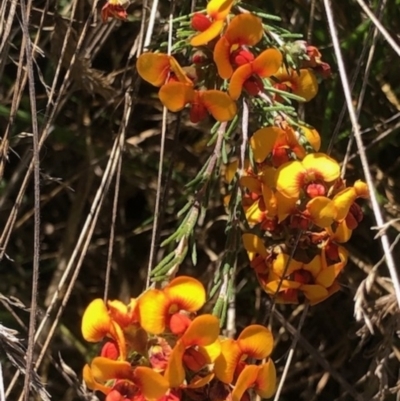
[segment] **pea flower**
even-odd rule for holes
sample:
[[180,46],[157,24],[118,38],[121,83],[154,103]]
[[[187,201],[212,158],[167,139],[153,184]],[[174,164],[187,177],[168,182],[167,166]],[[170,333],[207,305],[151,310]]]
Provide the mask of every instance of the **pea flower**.
[[[187,329],[177,341],[170,356],[166,370],[164,375],[167,379],[170,387],[175,388],[184,383],[185,377],[185,367],[195,372],[199,371],[207,365],[215,361],[215,351],[219,352],[219,343],[216,343],[220,331],[218,318],[212,315],[202,315],[195,318],[190,324]],[[204,385],[212,379],[213,375],[209,374],[200,382]]]
[[237,100],[240,97],[243,87],[252,77],[265,78],[272,76],[278,71],[282,64],[282,54],[277,49],[271,48],[264,51],[253,60],[246,63],[238,67],[232,74],[228,90],[229,94],[233,100]]
[[[302,145],[301,146],[292,127],[286,124],[283,128],[273,126],[262,128],[256,131],[250,139],[250,145],[253,151],[254,160],[258,163],[264,162],[268,156],[271,156],[272,166],[277,167],[290,160],[291,153],[293,152],[298,159],[303,159],[306,155],[306,151]],[[318,133],[314,130],[306,127],[301,127],[304,133],[306,138],[316,152],[318,151],[320,146],[320,138]]]
[[259,325],[252,325],[245,328],[239,336],[237,340],[227,339],[221,341],[221,353],[217,358],[214,365],[214,372],[217,379],[224,383],[229,384],[235,383],[232,393],[232,399],[239,401],[246,390],[252,387],[262,398],[268,398],[272,396],[275,391],[276,381],[276,374],[274,365],[271,358],[265,363],[258,366],[247,364],[246,359],[251,358],[259,360],[270,357],[273,347],[273,338],[271,332],[263,326]]
[[115,0],[108,0],[102,8],[101,13],[102,18],[103,22],[107,22],[108,18],[110,17],[122,20],[126,20],[127,18],[127,13],[124,4],[127,1]]
[[180,334],[190,325],[191,320],[180,312],[183,311],[188,313],[192,313],[197,311],[204,305],[206,298],[205,290],[202,284],[197,280],[191,277],[185,276],[181,276],[174,279],[165,287],[161,290],[155,289],[150,289],[141,295],[138,300],[138,308],[140,319],[140,324],[143,329],[149,333],[157,335],[163,333],[167,326],[173,332]]
[[89,389],[99,391],[106,395],[106,400],[110,401],[114,399],[138,399],[142,397],[147,400],[152,400],[156,401],[166,394],[169,389],[168,381],[160,374],[156,372],[152,369],[144,366],[132,367],[130,363],[126,361],[116,361],[101,357],[97,357],[92,360],[91,365],[85,365],[83,372],[83,377],[85,382]]
[[276,88],[287,91],[303,98],[305,102],[307,102],[314,98],[318,92],[318,83],[316,78],[313,72],[309,69],[302,68],[298,72],[294,70],[282,67],[278,72],[274,74],[274,78],[276,78],[277,82],[271,81]]
[[326,195],[329,187],[340,175],[340,168],[337,162],[326,154],[320,153],[310,153],[301,161],[290,161],[280,166],[276,172],[276,186],[278,201],[278,210],[279,220],[282,221],[291,211],[295,206],[298,200],[303,196],[313,197]]
[[232,120],[235,116],[237,112],[237,108],[235,102],[231,99],[229,95],[219,90],[209,89],[211,90],[195,90],[192,84],[185,84],[181,82],[169,82],[161,87],[159,93],[159,97],[164,106],[173,112],[177,112],[181,110],[188,104],[190,105],[190,119],[193,123],[197,123],[206,117],[209,113],[218,121],[222,122]]
[[[331,225],[335,222],[342,222],[350,213],[351,223],[353,227],[357,223],[356,219],[350,211],[351,207],[353,206],[356,199],[360,197],[367,198],[368,196],[368,189],[366,184],[362,181],[358,180],[353,187],[349,187],[344,189],[335,195],[333,199],[323,196],[318,196],[310,200],[307,204],[306,208],[313,222],[320,227],[325,228]],[[356,207],[352,207],[355,215],[358,210]]]
[[154,86],[159,87],[165,84],[169,75],[173,75],[180,82],[188,84],[192,84],[192,81],[187,76],[185,72],[174,57],[163,53],[154,53],[148,52],[140,55],[136,63],[136,67],[139,74],[143,79]]
[[198,47],[206,44],[218,36],[223,29],[225,20],[229,14],[234,1],[235,0],[211,0],[207,5],[207,16],[198,13],[194,14],[192,21],[192,26],[196,29],[200,30],[201,32],[192,38],[190,42],[191,46]]
[[338,247],[338,261],[328,261],[325,248],[324,246],[320,254],[315,256],[309,263],[304,263],[290,258],[288,254],[282,253],[278,254],[272,265],[268,275],[258,275],[259,282],[264,290],[269,294],[275,296],[277,293],[277,301],[284,303],[299,303],[298,295],[302,293],[312,306],[323,301],[341,288],[336,280],[338,275],[346,265],[348,255],[346,250],[342,247]]
[[242,48],[242,46],[253,46],[261,40],[263,33],[263,29],[261,21],[259,18],[251,14],[241,14],[234,17],[231,21],[222,37],[217,42],[214,49],[214,59],[220,76],[224,79],[229,79],[233,72],[233,68],[231,60],[232,51],[235,51],[233,61],[237,66],[254,60],[253,54],[247,50]]

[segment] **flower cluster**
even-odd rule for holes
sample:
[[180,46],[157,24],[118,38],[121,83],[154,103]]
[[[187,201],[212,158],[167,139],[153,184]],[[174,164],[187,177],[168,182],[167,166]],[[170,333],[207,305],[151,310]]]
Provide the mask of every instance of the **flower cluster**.
[[321,61],[319,52],[316,48],[300,42],[295,46],[296,59],[301,61],[300,68],[296,69],[288,63],[289,51],[271,40],[266,42],[267,31],[259,17],[242,9],[238,9],[239,13],[232,16],[234,0],[212,0],[207,5],[206,14],[194,13],[190,24],[197,33],[189,39],[190,47],[184,51],[190,54],[190,60],[187,66],[181,67],[174,56],[161,53],[144,53],[137,59],[137,71],[144,80],[159,88],[159,99],[171,112],[177,112],[190,105],[190,120],[195,123],[200,121],[210,114],[219,122],[231,121],[237,114],[238,106],[236,102],[242,94],[255,100],[269,94],[272,102],[279,102],[283,99],[278,93],[292,94],[305,101],[311,100],[318,92],[317,78],[313,71],[327,70],[329,66]]
[[[240,182],[244,194],[242,202],[247,221],[257,234],[245,233],[242,238],[251,264],[263,289],[269,294],[277,297],[277,302],[298,303],[300,294],[312,304],[320,302],[338,290],[337,276],[347,263],[347,252],[340,244],[349,240],[352,232],[362,218],[362,212],[355,199],[368,197],[367,185],[361,181],[356,181],[353,186],[347,187],[340,175],[340,165],[331,157],[319,151],[320,139],[316,130],[305,126],[292,126],[280,119],[276,125],[262,128],[256,131],[250,139],[253,160],[253,164],[248,163]],[[234,163],[228,169],[228,179],[232,176],[237,167]],[[311,148],[308,152],[305,143]]]
[[[106,395],[106,401],[117,401],[124,400],[135,401],[154,400],[173,401],[183,399],[196,400],[205,399],[214,400],[229,399],[236,401],[249,397],[248,393],[250,389],[263,398],[267,398],[275,393],[276,375],[274,364],[269,357],[273,347],[273,337],[268,329],[259,325],[251,325],[245,328],[236,340],[220,337],[220,320],[211,314],[195,314],[206,302],[206,293],[202,283],[190,277],[182,276],[174,279],[164,289],[149,289],[136,299],[131,299],[128,305],[117,300],[105,302],[101,299],[96,299],[91,302],[84,313],[82,324],[83,337],[88,341],[95,342],[103,341],[101,353],[85,366],[83,374],[85,382],[90,389],[99,391]],[[258,365],[249,361],[262,360]]]

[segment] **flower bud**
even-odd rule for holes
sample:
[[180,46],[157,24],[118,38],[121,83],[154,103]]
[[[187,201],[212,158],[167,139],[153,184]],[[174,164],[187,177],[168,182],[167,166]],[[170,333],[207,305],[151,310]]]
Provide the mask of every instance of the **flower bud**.
[[192,18],[191,23],[192,27],[194,30],[202,32],[206,30],[211,26],[211,22],[204,14],[196,13],[195,13]]

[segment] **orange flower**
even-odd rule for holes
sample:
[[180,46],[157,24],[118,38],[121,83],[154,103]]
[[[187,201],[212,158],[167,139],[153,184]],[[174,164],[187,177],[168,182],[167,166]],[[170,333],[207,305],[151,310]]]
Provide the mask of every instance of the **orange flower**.
[[244,247],[247,252],[250,261],[250,265],[254,270],[257,275],[262,274],[268,276],[271,265],[273,258],[273,254],[269,253],[266,248],[263,241],[259,236],[250,233],[246,233],[242,235],[242,239]]
[[233,119],[237,112],[237,108],[235,102],[224,92],[217,90],[195,90],[192,84],[187,84],[180,82],[169,82],[161,87],[159,93],[159,97],[161,101],[170,111],[175,112],[182,110],[187,104],[191,104],[190,119],[193,123],[197,123],[206,117],[209,112],[217,121],[228,121]]
[[302,196],[306,195],[311,198],[327,194],[329,185],[339,178],[340,174],[340,167],[335,160],[323,153],[313,153],[308,155],[301,161],[292,161],[285,163],[278,168],[276,172],[276,184],[278,203],[278,211],[279,221],[283,220],[295,206],[297,202]]
[[233,72],[230,82],[229,89],[229,93],[232,99],[236,100],[240,97],[244,84],[254,75],[261,78],[266,78],[275,74],[279,69],[282,64],[282,54],[276,49],[272,48],[264,51],[256,58],[254,60],[240,66]]
[[225,19],[229,14],[234,1],[235,0],[211,0],[207,5],[207,13],[210,23],[205,22],[206,16],[200,17],[198,16],[202,14],[195,14],[193,18],[192,26],[196,29],[196,28],[201,31],[201,33],[193,37],[190,42],[191,46],[199,46],[204,45],[212,40],[218,36],[222,30],[224,26]]
[[89,304],[84,313],[82,320],[82,324],[81,328],[84,339],[89,342],[98,342],[107,336],[112,338],[118,345],[120,357],[124,360],[126,357],[126,347],[124,334],[122,329],[116,321],[112,319],[106,306],[102,299],[95,299]]
[[[179,387],[185,380],[185,373],[184,362],[186,367],[195,372],[199,371],[207,365],[213,363],[219,352],[219,342],[217,342],[220,330],[218,318],[212,315],[202,315],[195,318],[182,336],[177,342],[171,353],[165,373],[165,377],[168,381],[170,387],[173,388]],[[205,386],[204,380],[207,382],[212,379],[212,374],[206,376],[201,382]]]
[[263,33],[263,27],[260,19],[252,14],[241,14],[234,17],[228,26],[223,36],[217,42],[214,49],[214,60],[217,66],[219,75],[224,79],[229,79],[233,72],[232,62],[230,61],[232,49],[236,51],[236,56],[233,61],[237,66],[254,60],[253,54],[248,51],[241,49],[241,46],[253,46],[261,40]]
[[278,254],[276,258],[272,263],[272,268],[269,273],[268,277],[258,277],[262,288],[269,294],[275,296],[278,290],[277,299],[278,302],[289,303],[299,303],[298,296],[300,291],[309,301],[311,305],[321,302],[340,289],[336,279],[338,275],[347,263],[347,258],[348,254],[344,248],[338,247],[337,253],[339,261],[328,264],[326,255],[325,246],[321,251],[321,255],[316,255],[309,263],[305,263],[292,259],[289,262],[289,255],[282,253]]
[[157,87],[164,85],[170,75],[180,82],[191,85],[192,81],[188,77],[185,72],[173,56],[161,53],[152,53],[150,52],[141,54],[137,60],[136,65],[138,73],[144,80]]
[[129,399],[134,396],[142,396],[148,400],[156,400],[165,395],[169,388],[168,384],[165,378],[151,368],[142,366],[132,367],[130,363],[126,361],[116,361],[101,357],[95,357],[90,365],[85,365],[83,372],[83,377],[85,382],[89,389],[97,390],[109,395],[113,392],[123,396],[129,395]]
[[[270,154],[273,167],[278,167],[284,163],[289,161],[292,152],[300,159],[304,158],[306,154],[304,147],[300,145],[293,128],[286,124],[286,127],[282,128],[272,126],[263,128],[256,131],[250,139],[250,145],[253,151],[254,160],[258,163],[263,163]],[[314,130],[306,128],[302,131],[305,133],[306,138],[314,148],[314,150],[319,151],[320,139],[318,133]]]
[[312,71],[308,69],[300,69],[299,72],[292,70],[288,70],[283,67],[276,73],[274,73],[274,77],[278,80],[279,83],[273,82],[274,86],[280,89],[288,91],[294,94],[303,98],[307,102],[316,96],[318,89],[318,83],[316,78]]
[[[240,373],[246,365],[245,361],[247,358],[262,359],[269,357],[273,348],[273,337],[270,331],[262,325],[250,325],[242,331],[237,340],[227,339],[221,341],[221,353],[217,358],[214,365],[214,373],[217,378],[224,383],[229,384],[233,382],[235,378],[239,376]],[[270,383],[271,387],[275,387],[275,383]]]
[[244,195],[243,199],[246,203],[243,205],[249,224],[261,224],[261,228],[272,231],[275,226],[275,218],[277,214],[277,202],[274,191],[272,189],[273,187],[275,171],[272,167],[264,166],[256,176],[249,168],[247,174],[240,178],[240,182],[241,186],[247,189],[248,193]]
[[202,284],[197,280],[191,277],[185,276],[181,276],[172,280],[163,290],[151,289],[142,294],[138,300],[138,304],[140,320],[140,324],[143,329],[149,333],[154,334],[158,334],[163,333],[167,325],[173,332],[175,328],[170,326],[172,316],[180,313],[180,311],[185,311],[191,313],[198,311],[204,305],[206,298],[205,290]]
[[122,20],[126,20],[128,15],[125,9],[124,4],[126,4],[126,1],[116,0],[108,0],[104,6],[103,6],[101,11],[101,15],[103,22],[107,22],[108,18],[110,17]]
[[333,222],[342,222],[349,214],[351,208],[358,197],[368,197],[368,189],[366,184],[359,180],[355,183],[354,187],[349,187],[344,189],[334,196],[332,200],[324,196],[318,196],[312,199],[308,202],[306,207],[312,221],[320,227],[325,228],[333,224]]
[[233,401],[241,401],[246,390],[253,388],[257,395],[258,395],[263,399],[272,397],[276,390],[276,370],[271,358],[265,363],[259,366],[253,365],[248,365],[244,367],[237,380],[231,396]]

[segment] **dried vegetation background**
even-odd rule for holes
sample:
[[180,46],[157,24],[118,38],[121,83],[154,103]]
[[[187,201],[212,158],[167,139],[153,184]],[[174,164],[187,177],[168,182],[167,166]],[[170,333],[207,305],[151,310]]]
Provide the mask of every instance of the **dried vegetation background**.
[[[144,289],[149,254],[158,171],[162,109],[153,88],[140,82],[135,71],[136,55],[147,29],[151,2],[132,1],[129,8],[130,22],[111,21],[104,25],[98,16],[104,1],[80,0],[3,0],[0,5],[0,211],[0,294],[0,354],[3,380],[8,400],[18,400],[24,385],[24,374],[18,375],[16,365],[25,366],[24,349],[27,345],[32,286],[38,267],[36,345],[32,356],[35,370],[54,401],[96,400],[80,386],[81,370],[86,360],[97,352],[98,348],[84,343],[80,333],[80,319],[87,304],[95,297],[102,297],[106,288],[110,298],[129,299]],[[352,259],[341,278],[343,290],[322,304],[310,309],[303,326],[280,400],[398,400],[400,365],[400,318],[396,300],[383,255],[370,205],[366,201],[363,207],[365,218],[348,245]],[[334,2],[332,9],[356,108],[360,106],[359,121],[373,179],[384,218],[395,262],[400,260],[400,247],[396,246],[400,229],[400,99],[399,54],[377,31],[357,1]],[[323,150],[332,144],[332,152],[339,161],[347,155],[347,177],[352,181],[363,176],[355,145],[348,149],[351,126],[344,104],[344,97],[322,1],[256,1],[266,12],[281,17],[283,26],[308,38],[309,42],[319,47],[334,72],[333,78],[323,83],[317,98],[303,108],[305,119],[317,128],[323,138]],[[172,114],[168,115],[163,182],[170,182],[164,193],[161,238],[171,233],[178,222],[176,213],[184,204],[188,195],[184,186],[201,166],[210,151],[206,146],[211,122],[193,127],[184,113],[180,121]],[[197,266],[188,257],[180,269],[210,284],[224,249],[224,210],[218,183],[206,217],[197,231]],[[239,262],[237,281],[236,324],[238,330],[251,322],[267,322],[268,300],[260,291],[243,255]],[[273,321],[276,343],[274,354],[280,377],[303,307],[277,306]],[[400,1],[368,1],[395,43],[400,44]],[[151,44],[155,49],[165,40],[170,2],[160,0]],[[191,1],[175,1],[176,15],[190,13]],[[33,57],[26,58],[26,38],[23,33],[24,25],[28,29]],[[35,154],[39,166],[35,191],[34,168]],[[35,193],[40,212],[35,226]],[[33,391],[29,399],[46,399]],[[36,134],[39,139],[39,156],[33,140]],[[360,104],[359,97],[364,84],[365,99]],[[160,260],[165,250],[158,250],[155,257]],[[38,381],[31,381],[31,387],[39,386]],[[26,9],[30,21],[22,14]]]

